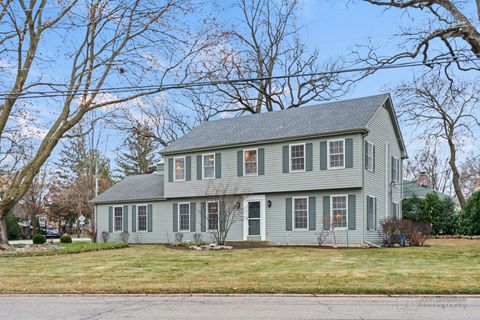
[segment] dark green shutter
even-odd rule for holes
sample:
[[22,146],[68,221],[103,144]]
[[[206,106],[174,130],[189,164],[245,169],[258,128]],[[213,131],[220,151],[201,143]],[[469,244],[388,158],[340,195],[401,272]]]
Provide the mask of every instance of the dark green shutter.
[[192,232],[196,232],[196,203],[192,202],[191,204],[190,202],[190,231]]
[[226,219],[225,206],[225,202],[220,202],[219,205],[219,229],[222,233],[225,229],[226,225],[227,222]]
[[345,139],[345,167],[348,168],[353,168],[353,139],[351,138],[347,138],[349,139]]
[[376,231],[377,227],[376,223],[377,219],[377,199],[375,196],[374,201],[374,209],[375,207],[374,216],[374,228]]
[[309,204],[309,218],[308,216],[309,222],[309,230],[316,230],[316,197],[310,197],[308,198]]
[[375,168],[376,156],[375,149],[375,145],[373,145],[373,172],[375,172]]
[[313,147],[312,143],[306,143],[306,167],[305,165],[306,171],[312,171],[313,169]]
[[197,175],[197,180],[202,180],[202,157],[201,155],[197,155],[196,159]]
[[221,160],[221,153],[215,153],[215,178],[221,178],[221,165],[222,167]]
[[258,164],[257,162],[258,168],[258,175],[264,175],[265,169],[265,163],[264,148],[259,148],[258,151],[258,159],[257,157]]
[[242,175],[243,177],[243,150],[239,150],[238,152],[237,150],[237,176],[241,177]]
[[128,206],[124,205],[126,206],[123,206],[123,231],[124,231],[128,232]]
[[185,173],[186,179],[187,181],[191,180],[191,156],[186,156],[185,160],[185,164],[186,168],[185,169],[186,175]]
[[286,198],[286,231],[292,231],[292,198]]
[[364,165],[365,169],[368,169],[369,166],[368,161],[368,142],[366,141],[364,141]]
[[206,232],[206,204],[207,203],[203,202],[201,204],[201,232]]
[[330,196],[324,196],[323,199],[323,230],[330,230]]
[[372,213],[372,209],[370,205],[370,198],[372,198],[368,196],[366,197],[367,209],[366,211],[367,215],[367,230],[371,230],[371,222],[372,216],[371,218]]
[[137,223],[136,214],[136,205],[132,205],[132,232],[136,232],[137,231],[136,228],[136,221]]
[[178,230],[178,203],[173,203],[173,232],[177,232]]
[[171,182],[173,181],[173,172],[174,174],[173,169],[174,171],[173,166],[173,158],[169,158],[168,161],[168,181]]
[[147,207],[147,231],[149,232],[153,232],[153,207],[150,203]]
[[282,163],[283,173],[288,173],[289,171],[289,147],[288,145],[282,147]]
[[391,158],[391,181],[394,181],[395,180],[393,168],[394,168],[394,164],[395,160],[393,156]]
[[355,195],[348,195],[348,229],[351,230],[355,230],[356,228],[356,199]]
[[322,141],[321,143],[320,141],[320,170],[327,170],[327,143],[326,141]]
[[109,232],[112,233],[113,231],[113,207],[111,206],[110,205],[108,209],[109,215],[108,219],[109,227]]

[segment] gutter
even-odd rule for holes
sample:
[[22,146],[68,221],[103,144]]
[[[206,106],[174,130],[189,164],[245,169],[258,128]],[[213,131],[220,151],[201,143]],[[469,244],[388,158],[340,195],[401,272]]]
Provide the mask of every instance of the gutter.
[[196,148],[190,148],[178,150],[170,151],[164,151],[160,152],[162,156],[167,156],[186,153],[190,153],[202,151],[219,150],[227,148],[231,148],[245,146],[251,146],[264,144],[290,141],[301,140],[309,138],[320,138],[334,136],[341,134],[353,134],[362,133],[366,134],[370,130],[363,126],[363,128],[359,128],[340,131],[334,131],[325,133],[317,134],[312,134],[280,138],[265,139],[263,140],[248,141],[235,143],[219,145],[202,147]]
[[165,198],[147,198],[143,199],[137,199],[113,200],[109,200],[94,201],[92,200],[88,202],[95,204],[93,205],[104,204],[108,204],[127,203],[136,203],[154,201],[163,201],[168,200]]

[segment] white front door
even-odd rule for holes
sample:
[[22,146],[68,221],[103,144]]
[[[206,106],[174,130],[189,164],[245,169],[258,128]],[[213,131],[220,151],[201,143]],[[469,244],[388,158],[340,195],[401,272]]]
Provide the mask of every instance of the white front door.
[[251,238],[260,237],[261,240],[265,240],[265,234],[266,236],[265,227],[265,195],[256,195],[254,196],[248,196],[244,198],[244,206],[243,204],[244,212],[244,240],[246,240],[250,237]]

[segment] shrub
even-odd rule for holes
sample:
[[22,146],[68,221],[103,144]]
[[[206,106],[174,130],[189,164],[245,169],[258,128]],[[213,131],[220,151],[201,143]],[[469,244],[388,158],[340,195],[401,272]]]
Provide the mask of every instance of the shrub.
[[331,232],[323,230],[317,233],[316,232],[317,237],[317,241],[319,246],[321,246],[325,243],[326,239],[330,233]]
[[178,232],[176,233],[175,234],[175,242],[182,242],[183,237],[183,233],[179,232]]
[[8,214],[6,219],[7,235],[8,240],[19,240],[21,237],[21,232],[17,222],[15,218],[12,214]]
[[105,231],[104,230],[101,234],[102,239],[104,243],[108,242],[109,237],[109,233]]
[[72,243],[72,239],[70,235],[65,234],[61,236],[60,239],[60,243]]
[[120,234],[120,238],[123,243],[128,243],[129,235],[128,231],[124,231]]
[[202,242],[202,237],[203,237],[201,233],[195,233],[193,236],[193,241],[197,243],[198,243]]
[[36,233],[38,234],[35,234],[32,238],[33,244],[42,244],[46,243],[46,237],[42,234]]
[[459,233],[465,235],[475,235],[480,234],[480,190],[471,195],[461,213],[459,219]]
[[390,219],[382,222],[382,227],[380,232],[382,236],[383,241],[386,246],[393,246],[396,244],[404,246],[408,240],[409,245],[416,246],[422,246],[430,234],[432,230],[431,226],[427,223],[422,222],[403,219],[402,220]]

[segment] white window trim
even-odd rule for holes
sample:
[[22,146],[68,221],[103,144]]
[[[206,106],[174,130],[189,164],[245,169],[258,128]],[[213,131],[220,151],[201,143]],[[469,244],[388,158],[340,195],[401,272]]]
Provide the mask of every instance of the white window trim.
[[[181,202],[177,204],[179,205],[178,206],[177,218],[178,224],[178,231],[181,232],[190,232],[191,228],[191,217],[190,219],[191,213],[191,206],[190,202]],[[181,229],[180,209],[180,208],[181,207],[179,206],[187,204],[188,206],[188,224],[189,228],[187,229]]]
[[208,210],[209,206],[207,206],[211,203],[217,203],[217,210],[218,219],[217,226],[219,226],[220,222],[220,205],[219,201],[209,201],[207,202],[206,203],[206,230],[209,231],[215,231],[218,229],[210,229],[209,216],[209,212]]
[[[346,163],[345,154],[345,139],[343,138],[341,139],[339,139],[327,140],[327,169],[330,170],[334,170],[345,169],[345,161]],[[337,141],[343,141],[343,166],[341,166],[331,167],[330,162],[330,142],[335,142]]]
[[[258,174],[258,148],[251,148],[247,149],[244,149],[243,152],[243,172],[245,176],[257,176]],[[246,173],[246,168],[245,153],[249,151],[255,151],[256,153],[256,172],[254,173]]]
[[[375,204],[377,200],[377,197],[371,195],[367,195],[367,198],[369,197],[373,199],[373,206],[372,211],[373,209],[374,228],[373,229],[369,229],[369,227],[367,223],[367,231],[377,232],[375,231],[377,231],[376,224],[377,226],[376,221],[377,215],[376,208]],[[368,198],[367,200],[367,204],[366,208],[367,210],[367,214],[368,216]],[[368,217],[366,220],[367,222],[368,223]],[[348,216],[348,211],[347,214]]]
[[330,195],[330,226],[333,227],[333,198],[336,197],[345,197],[346,209],[345,207],[346,213],[346,227],[339,227],[335,228],[335,231],[340,231],[349,229],[348,228],[348,222],[349,224],[348,217],[348,194],[333,194],[335,195]]
[[[215,179],[216,165],[215,153],[205,153],[207,154],[202,154],[202,180],[204,180]],[[205,156],[211,156],[209,155],[213,155],[213,160],[214,166],[213,164],[214,172],[213,177],[205,177],[205,162],[204,160]]]
[[[305,172],[306,166],[306,143],[299,143],[295,144],[290,144],[289,147],[289,171],[290,173]],[[301,145],[303,146],[304,154],[303,158],[304,160],[304,168],[302,169],[293,170],[292,167],[293,164],[292,159],[292,147],[295,146],[299,146]]]
[[[369,166],[365,169],[368,171],[373,173],[374,172],[374,168],[373,163],[375,160],[373,153],[374,144],[371,142],[367,140],[365,140],[367,144],[371,146],[372,153],[371,156],[372,162],[370,163],[369,161]],[[368,146],[367,149],[367,158],[369,158],[368,155]],[[372,166],[371,167],[371,168],[368,167]]]
[[[136,232],[142,233],[147,232],[148,232],[148,205],[146,204],[138,204],[136,207]],[[139,230],[139,212],[138,208],[140,207],[145,207],[146,209],[146,229],[144,230]]]
[[[396,209],[396,213],[395,218],[397,219],[401,218],[399,216],[400,206],[398,201],[392,201],[392,203],[395,207]],[[393,206],[390,213],[390,216],[393,218],[394,217],[393,212]]]
[[[395,159],[395,163],[398,164],[396,173],[397,173],[392,180],[393,181],[396,183],[398,183],[400,179],[400,173],[399,175],[400,169],[400,161],[398,157],[392,155],[392,158]],[[393,174],[393,168],[392,166],[391,171]]]
[[[299,231],[308,231],[309,229],[309,203],[308,196],[303,196],[299,197],[292,197],[292,230],[294,231],[298,230]],[[306,200],[307,208],[306,206],[307,216],[307,227],[305,228],[296,228],[295,225],[295,200],[297,199],[306,199],[307,201]]]
[[[179,157],[174,157],[173,160],[173,180],[175,182],[181,182],[186,181],[186,158],[185,156],[181,156]],[[176,176],[176,160],[178,159],[183,159],[184,166],[183,171],[184,169],[184,178],[182,179],[177,179]]]
[[[123,227],[124,223],[123,219],[124,217],[123,206],[113,206],[113,232],[115,233],[119,233],[123,232]],[[116,230],[115,225],[115,208],[121,208],[122,212],[121,218],[122,220],[121,228],[120,230]]]

